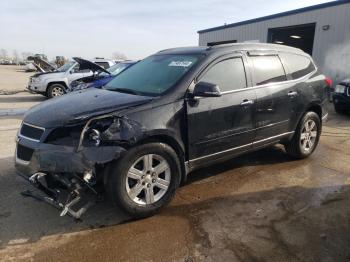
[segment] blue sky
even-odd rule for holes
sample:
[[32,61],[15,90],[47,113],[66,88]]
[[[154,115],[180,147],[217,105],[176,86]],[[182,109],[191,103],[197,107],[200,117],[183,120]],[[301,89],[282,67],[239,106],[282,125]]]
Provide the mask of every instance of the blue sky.
[[132,59],[140,59],[159,50],[171,47],[198,45],[198,30],[281,12],[326,2],[321,0],[247,0],[243,1],[223,0],[178,0],[174,1],[148,0],[86,0],[82,1],[64,0],[1,0],[0,5],[0,49],[5,48],[10,55],[15,48],[18,52],[28,51],[35,53],[45,53],[51,58],[57,55],[63,55],[67,57],[78,56],[89,58],[97,56],[110,57],[116,51],[123,53]]

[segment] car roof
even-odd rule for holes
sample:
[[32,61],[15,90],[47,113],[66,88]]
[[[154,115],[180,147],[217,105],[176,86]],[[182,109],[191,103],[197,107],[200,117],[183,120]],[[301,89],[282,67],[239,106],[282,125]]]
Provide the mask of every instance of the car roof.
[[300,49],[288,46],[276,44],[262,43],[234,43],[232,44],[226,44],[211,46],[209,47],[205,46],[187,47],[183,47],[167,49],[158,52],[157,54],[205,54],[221,52],[230,51],[280,51],[291,52],[305,55],[306,53]]

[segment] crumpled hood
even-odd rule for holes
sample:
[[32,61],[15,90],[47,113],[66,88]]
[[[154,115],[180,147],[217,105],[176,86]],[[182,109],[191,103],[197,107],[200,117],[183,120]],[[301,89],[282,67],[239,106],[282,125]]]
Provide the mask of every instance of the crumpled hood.
[[73,58],[80,66],[80,70],[89,70],[103,72],[109,75],[111,74],[111,73],[102,67],[95,63],[91,61],[76,57],[73,57]]
[[58,127],[74,121],[79,117],[88,118],[89,116],[112,112],[146,103],[151,101],[152,97],[141,96],[110,91],[102,89],[96,89],[92,88],[48,100],[34,107],[27,112],[24,118],[24,122],[45,128]]

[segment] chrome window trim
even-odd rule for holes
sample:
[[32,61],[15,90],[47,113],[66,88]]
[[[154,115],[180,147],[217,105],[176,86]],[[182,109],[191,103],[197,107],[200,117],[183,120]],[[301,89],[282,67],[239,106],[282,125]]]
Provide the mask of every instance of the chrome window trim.
[[[288,81],[275,82],[263,85],[257,85],[249,87],[233,90],[229,91],[221,92],[221,95],[224,95],[233,93],[240,92],[244,90],[254,90],[258,88],[264,88],[272,86],[284,84],[288,84],[295,83],[304,79],[310,76],[316,72],[317,72],[317,68],[315,67],[316,69],[308,74],[304,76],[297,79],[287,80]],[[207,97],[194,97],[197,99],[202,99]],[[350,92],[350,90],[347,91]]]
[[[297,54],[292,52],[284,51],[275,51],[280,60],[279,54],[282,53],[287,53],[299,55],[308,58],[313,65],[315,69],[311,72],[308,74],[298,78],[284,81],[270,83],[263,85],[254,85],[250,87],[248,86],[244,88],[221,92],[221,96],[222,95],[238,92],[245,90],[253,90],[257,88],[263,88],[275,85],[294,83],[302,80],[309,77],[318,71],[318,67],[317,66],[309,55],[305,54]],[[201,75],[209,68],[211,64],[223,57],[232,54],[232,58],[242,58],[245,70],[246,70],[246,63],[243,58],[244,56],[249,57],[249,55],[248,54],[244,54],[240,53],[243,51],[247,52],[247,50],[235,50],[234,52],[225,54],[216,58],[211,62],[194,77],[187,89],[186,94],[190,89],[193,83],[194,85],[199,82],[198,81]],[[206,97],[204,97],[193,97],[196,99],[202,99]],[[285,67],[282,61],[281,62],[284,69],[285,70]],[[246,79],[248,82],[247,75],[247,71],[246,74]],[[287,72],[285,72],[285,73],[287,77]],[[350,92],[349,95],[350,97]]]
[[239,92],[243,90],[249,90],[247,89],[253,90],[253,89],[269,87],[271,86],[285,84],[295,83],[296,82],[301,81],[301,80],[310,76],[316,72],[317,72],[317,68],[315,67],[316,69],[308,74],[299,78],[285,81],[275,82],[263,85],[255,85],[253,86],[240,89],[233,90],[229,91],[221,92],[222,95],[232,93]]
[[236,147],[225,150],[207,155],[193,159],[192,159],[188,161],[189,163],[203,159],[214,156],[220,154],[228,152],[235,151],[235,150],[250,146],[257,144],[261,142],[267,141],[273,139],[289,135],[294,133],[296,131],[292,131],[290,132],[286,132],[281,134],[266,138],[261,140],[255,141],[251,143]]

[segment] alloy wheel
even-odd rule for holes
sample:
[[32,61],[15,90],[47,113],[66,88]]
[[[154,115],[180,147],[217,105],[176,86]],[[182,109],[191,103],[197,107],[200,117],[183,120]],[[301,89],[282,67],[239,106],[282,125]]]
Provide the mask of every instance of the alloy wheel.
[[63,88],[59,87],[60,86],[56,86],[52,88],[52,97],[62,96],[64,93],[64,92]]
[[155,154],[148,154],[141,157],[134,162],[128,171],[126,179],[126,187],[127,193],[130,199],[134,202],[140,205],[145,205],[152,204],[156,202],[161,199],[168,190],[170,184],[171,178],[171,172],[170,167],[168,163],[162,156]]
[[314,147],[317,136],[317,126],[314,120],[309,119],[309,120],[306,121],[302,130],[300,138],[300,142],[302,149],[306,152],[310,152],[313,148]]

